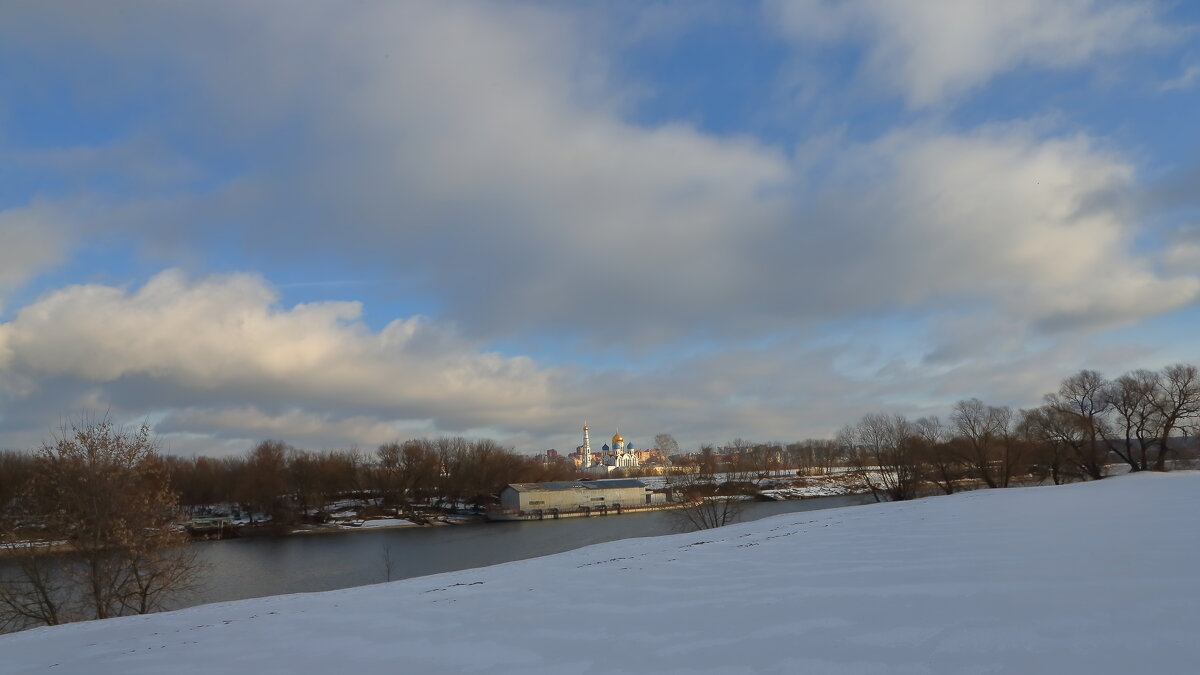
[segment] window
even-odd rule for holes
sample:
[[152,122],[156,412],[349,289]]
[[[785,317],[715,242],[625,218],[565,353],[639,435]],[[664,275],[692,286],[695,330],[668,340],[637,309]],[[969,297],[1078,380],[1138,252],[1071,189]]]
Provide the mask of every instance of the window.
[[591,500],[593,502],[601,501],[605,501],[605,497],[601,496],[602,497],[592,497]]
[[532,506],[543,505],[545,504],[544,500],[532,500],[528,503]]

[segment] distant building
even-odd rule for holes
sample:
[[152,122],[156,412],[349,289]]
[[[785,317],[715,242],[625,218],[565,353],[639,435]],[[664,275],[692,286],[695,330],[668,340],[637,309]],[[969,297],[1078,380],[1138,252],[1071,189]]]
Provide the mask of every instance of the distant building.
[[634,453],[640,465],[655,465],[663,463],[663,458],[659,449],[647,449],[643,450],[635,450]]
[[502,509],[525,512],[542,511],[575,512],[587,510],[591,511],[663,505],[667,502],[664,494],[652,492],[644,483],[636,479],[604,479],[600,480],[510,484],[501,491],[500,497]]
[[599,452],[592,452],[590,444],[589,427],[585,424],[583,428],[583,445],[577,447],[576,452],[569,456],[581,470],[590,473],[606,474],[614,470],[637,468],[642,464],[642,455],[638,454],[648,452],[635,450],[632,442],[626,442],[619,432],[615,433],[611,440],[611,446],[605,443]]

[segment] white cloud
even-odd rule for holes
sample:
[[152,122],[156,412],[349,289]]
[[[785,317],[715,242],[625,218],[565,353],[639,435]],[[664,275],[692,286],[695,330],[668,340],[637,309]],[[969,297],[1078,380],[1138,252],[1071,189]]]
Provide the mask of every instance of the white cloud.
[[1063,69],[1091,66],[1099,59],[1152,46],[1171,38],[1171,30],[1157,21],[1155,4],[1143,1],[1105,2],[1098,0],[1011,0],[1004,2],[978,0],[890,2],[886,0],[780,0],[769,5],[780,29],[803,45],[859,40],[866,44],[865,70],[878,84],[901,93],[912,107],[925,107],[956,98],[1006,72],[1023,67]]
[[1106,327],[1173,310],[1194,301],[1200,293],[1200,279],[1193,273],[1164,276],[1153,252],[1136,252],[1134,240],[1141,227],[1126,202],[1132,183],[1133,167],[1083,136],[1045,138],[1030,126],[993,127],[962,135],[905,130],[847,152],[825,190],[823,213],[837,233],[826,237],[843,269],[827,269],[846,290],[829,289],[826,294],[845,303],[864,304],[877,297],[882,307],[894,304],[938,310],[957,306],[997,308],[1018,327],[1032,324],[1051,329]]
[[1179,90],[1191,88],[1197,81],[1200,81],[1200,63],[1195,63],[1187,67],[1184,72],[1177,77],[1167,81],[1161,85],[1161,90],[1166,91]]
[[185,408],[170,411],[164,418],[155,424],[155,432],[168,439],[179,439],[184,434],[209,440],[230,438],[242,441],[241,450],[259,440],[269,438],[286,438],[288,442],[306,448],[330,448],[357,445],[369,452],[376,446],[395,440],[423,435],[419,425],[398,426],[375,417],[358,415],[342,416],[293,408],[277,414],[269,414],[254,406],[245,407]]
[[[164,272],[134,291],[96,284],[67,287],[54,292],[21,309],[13,320],[0,326],[0,372],[41,378],[66,377],[107,388],[118,398],[131,399],[133,407],[147,411],[195,400],[299,402],[319,407],[350,407],[388,413],[389,419],[439,419],[443,429],[505,421],[545,402],[549,376],[528,359],[487,353],[420,318],[397,320],[375,333],[360,323],[358,303],[326,302],[279,308],[273,291],[260,279],[245,275],[214,277],[192,282],[177,272]],[[121,393],[122,386],[143,392]]]

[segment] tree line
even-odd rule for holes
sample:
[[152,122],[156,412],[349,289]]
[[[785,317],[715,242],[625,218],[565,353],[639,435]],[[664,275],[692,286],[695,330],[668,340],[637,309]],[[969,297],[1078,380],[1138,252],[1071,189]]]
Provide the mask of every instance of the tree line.
[[575,478],[576,472],[568,463],[545,464],[538,458],[518,454],[490,440],[455,438],[421,439],[384,444],[370,457],[356,450],[309,452],[274,439],[260,442],[242,456],[225,458],[163,456],[155,447],[147,424],[132,430],[115,426],[111,420],[86,418],[69,424],[34,453],[0,452],[0,550],[6,565],[0,568],[0,631],[154,611],[164,608],[171,597],[188,592],[198,573],[184,528],[189,518],[186,508],[223,504],[282,523],[319,518],[333,500],[348,499],[396,510],[476,507],[487,505],[506,484]]
[[[577,479],[579,472],[567,462],[547,463],[538,457],[522,455],[491,440],[445,437],[432,439],[415,439],[384,444],[369,454],[357,449],[313,451],[300,449],[279,440],[263,440],[242,455],[222,458],[157,455],[169,487],[181,506],[193,509],[213,505],[232,505],[251,517],[266,516],[277,522],[293,522],[328,507],[333,500],[377,498],[382,506],[403,510],[414,508],[486,507],[507,483]],[[15,509],[24,488],[36,477],[40,453],[0,451],[0,508]]]
[[[890,499],[908,499],[929,489],[950,493],[967,483],[1006,488],[1016,480],[1062,482],[1105,477],[1110,460],[1126,464],[1131,471],[1162,470],[1194,428],[1200,411],[1200,378],[1194,365],[1174,364],[1157,371],[1136,370],[1111,380],[1090,369],[1065,377],[1057,391],[1045,395],[1041,405],[1024,410],[991,405],[974,398],[957,401],[947,419],[872,413],[843,428],[834,438],[760,444],[738,438],[719,448],[707,443],[694,453],[682,452],[671,434],[658,434],[655,442],[675,467],[701,467],[703,474],[767,475],[789,468],[817,474],[847,466],[881,468],[870,476]],[[576,479],[583,476],[570,462],[547,462],[539,457],[520,454],[491,440],[447,437],[390,442],[369,453],[358,449],[313,451],[299,449],[279,440],[264,440],[242,455],[224,458],[161,456],[170,487],[183,506],[236,505],[249,514],[264,514],[279,522],[290,522],[326,508],[333,500],[356,496],[379,496],[386,507],[481,507],[489,504],[507,483]],[[36,469],[36,454],[0,451],[0,506],[10,506]]]
[[1195,429],[1200,416],[1200,375],[1193,364],[1173,364],[1158,371],[1136,370],[1111,380],[1092,370],[1083,370],[1064,379],[1057,391],[1045,394],[1041,405],[1024,410],[989,405],[976,398],[957,401],[946,423],[934,415],[911,420],[902,415],[871,413],[841,430],[836,442],[851,464],[879,469],[869,473],[882,493],[895,500],[917,497],[927,485],[949,494],[964,484],[982,484],[989,488],[1008,487],[1018,481],[1061,483],[1105,478],[1111,461],[1125,464],[1130,471],[1166,470],[1174,457],[1196,453]]
[[405,510],[413,508],[481,507],[489,504],[508,483],[573,479],[578,473],[566,463],[546,463],[537,457],[522,455],[491,440],[445,437],[433,439],[415,439],[381,445],[371,455],[358,450],[304,451],[277,440],[262,441],[244,455],[217,459],[206,457],[165,457],[169,477],[184,506],[223,504],[239,505],[247,514],[264,514],[279,522],[290,522],[324,510],[332,502],[339,499],[377,497],[383,507]]
[[[133,429],[117,428],[109,419],[85,419],[65,427],[34,453],[0,452],[0,551],[14,561],[0,577],[0,630],[153,611],[191,584],[196,572],[181,526],[188,520],[183,508],[225,504],[284,523],[321,516],[333,501],[351,498],[399,511],[487,506],[508,483],[576,479],[582,475],[572,463],[519,454],[493,441],[451,437],[386,443],[369,455],[356,449],[310,452],[273,439],[260,442],[241,456],[224,458],[164,456],[157,452],[146,425]],[[1195,366],[1177,363],[1157,371],[1136,370],[1110,380],[1088,369],[1069,376],[1036,407],[1016,410],[972,398],[956,402],[946,422],[933,415],[910,420],[903,415],[872,413],[843,428],[834,438],[789,443],[751,443],[740,438],[719,449],[707,444],[695,453],[682,453],[669,433],[655,439],[686,479],[672,485],[704,511],[697,528],[727,523],[748,486],[785,469],[816,473],[849,466],[879,495],[898,501],[936,490],[949,494],[968,486],[1004,487],[1029,482],[1104,479],[1113,460],[1126,464],[1130,471],[1165,470],[1185,451],[1196,457],[1195,429],[1200,416],[1200,377]],[[70,556],[42,555],[65,546]]]

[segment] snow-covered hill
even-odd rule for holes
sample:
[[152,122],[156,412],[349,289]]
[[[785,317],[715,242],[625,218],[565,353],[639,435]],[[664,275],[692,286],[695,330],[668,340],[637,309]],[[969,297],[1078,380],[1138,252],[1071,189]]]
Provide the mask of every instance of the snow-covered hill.
[[1200,665],[1200,472],[1130,476],[1071,486],[982,491],[910,502],[792,514],[706,532],[608,543],[554,556],[361,588],[208,605],[166,614],[84,623],[0,636],[0,673],[88,674],[339,673],[520,673],[524,675],[582,673],[1195,673]]

